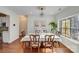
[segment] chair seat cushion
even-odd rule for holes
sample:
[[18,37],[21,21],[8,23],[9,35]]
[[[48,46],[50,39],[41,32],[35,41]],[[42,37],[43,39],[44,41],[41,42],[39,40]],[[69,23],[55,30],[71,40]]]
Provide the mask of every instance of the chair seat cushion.
[[37,42],[34,43],[33,41],[31,45],[33,47],[38,47],[38,43],[40,47],[41,44]]
[[44,42],[43,45],[46,46],[44,45],[48,46],[52,46],[52,43],[50,42]]

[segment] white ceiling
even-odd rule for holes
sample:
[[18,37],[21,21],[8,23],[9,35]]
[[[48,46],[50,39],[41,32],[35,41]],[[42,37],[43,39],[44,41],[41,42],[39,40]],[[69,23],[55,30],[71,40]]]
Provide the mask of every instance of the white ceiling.
[[[15,12],[20,15],[40,15],[40,9],[39,11],[38,6],[6,6],[7,8]],[[45,9],[43,11],[45,15],[52,15],[56,14],[60,12],[67,7],[65,6],[44,6]],[[61,10],[58,9],[61,8]]]

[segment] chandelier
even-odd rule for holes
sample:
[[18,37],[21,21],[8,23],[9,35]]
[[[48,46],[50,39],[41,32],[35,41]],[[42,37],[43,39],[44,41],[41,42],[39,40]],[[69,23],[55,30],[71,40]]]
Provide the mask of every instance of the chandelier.
[[44,16],[44,14],[45,6],[38,6],[38,8],[40,11],[40,16]]

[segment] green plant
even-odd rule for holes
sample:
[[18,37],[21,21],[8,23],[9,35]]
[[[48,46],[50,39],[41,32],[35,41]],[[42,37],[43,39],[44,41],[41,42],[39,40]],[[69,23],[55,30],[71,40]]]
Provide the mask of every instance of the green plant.
[[48,24],[51,26],[51,30],[52,32],[56,31],[57,27],[57,23],[53,21]]

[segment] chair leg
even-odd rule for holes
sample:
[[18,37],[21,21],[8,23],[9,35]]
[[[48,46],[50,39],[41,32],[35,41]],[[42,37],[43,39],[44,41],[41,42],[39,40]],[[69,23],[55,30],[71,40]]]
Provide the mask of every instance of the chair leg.
[[53,44],[52,47],[52,51],[53,53],[54,42],[51,44]]
[[46,45],[44,50],[43,48],[43,52],[46,53]]
[[53,51],[53,46],[52,48],[52,53]]
[[59,48],[60,46],[60,42],[58,42]]
[[46,45],[45,47],[45,54],[46,52]]
[[56,47],[56,43],[55,45],[56,42],[53,42],[53,47]]
[[32,52],[32,46],[31,48],[31,54]]
[[54,46],[54,41],[53,43],[53,48]]
[[39,52],[39,46],[38,48],[38,54]]

